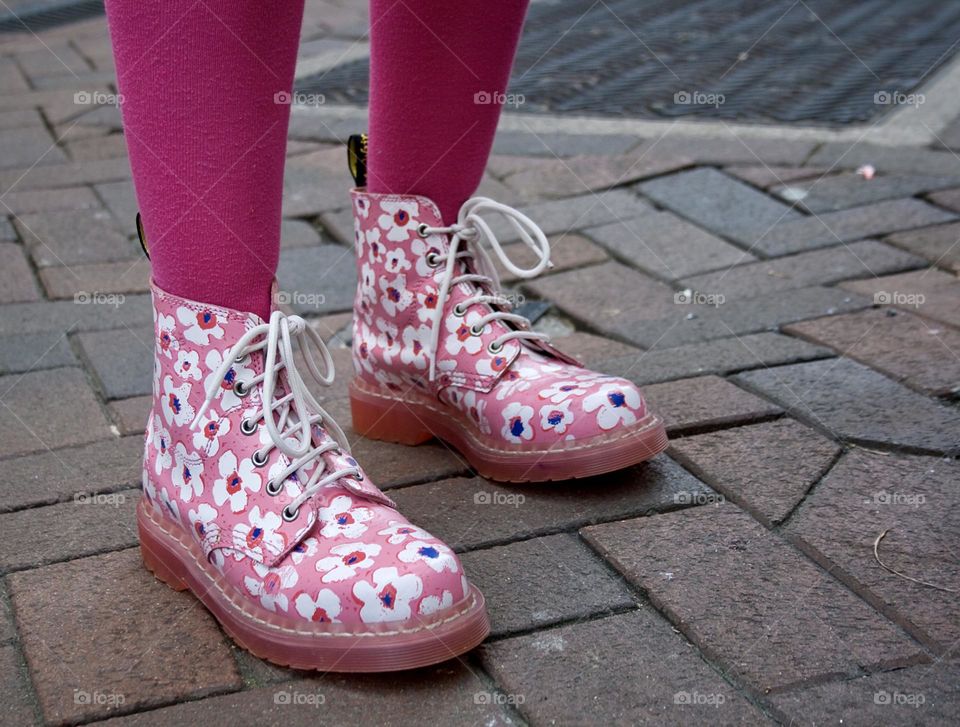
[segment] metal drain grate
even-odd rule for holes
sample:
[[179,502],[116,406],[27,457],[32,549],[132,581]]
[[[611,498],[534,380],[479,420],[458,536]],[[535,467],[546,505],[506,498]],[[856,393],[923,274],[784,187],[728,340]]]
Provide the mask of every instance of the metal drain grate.
[[71,0],[67,2],[32,3],[24,8],[22,4],[14,4],[12,11],[0,14],[0,33],[17,33],[38,32],[62,25],[87,19],[104,14],[104,0]]
[[[813,122],[838,125],[867,121],[901,103],[922,103],[922,98],[909,96],[925,78],[960,49],[960,3],[931,0],[732,0],[545,0],[532,4],[509,90],[525,98],[516,111],[660,118],[699,117],[765,122]],[[366,104],[368,63],[362,59],[301,81],[299,90],[324,94],[329,102]]]

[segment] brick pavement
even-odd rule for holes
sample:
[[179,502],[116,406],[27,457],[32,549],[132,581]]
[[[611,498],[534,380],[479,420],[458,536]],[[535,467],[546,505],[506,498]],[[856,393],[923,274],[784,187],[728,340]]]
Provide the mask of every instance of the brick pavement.
[[[172,592],[139,566],[133,517],[150,366],[148,271],[131,234],[135,203],[115,111],[75,105],[75,91],[111,90],[112,66],[103,20],[48,30],[39,40],[23,33],[0,38],[0,529],[0,707],[3,724],[168,723],[441,724],[943,724],[958,715],[958,586],[960,391],[960,160],[950,148],[958,133],[927,150],[797,141],[502,133],[483,188],[533,215],[551,236],[556,267],[536,282],[507,281],[550,309],[537,323],[590,365],[636,379],[667,418],[672,448],[648,465],[586,482],[519,488],[483,481],[439,443],[419,450],[358,439],[355,451],[408,515],[452,544],[489,600],[494,632],[486,645],[461,660],[397,676],[308,675],[270,666],[237,649],[189,594]],[[332,346],[342,377],[322,396],[353,438],[346,401],[352,268],[341,128],[294,119],[287,176],[281,288],[324,295],[324,305],[300,308]],[[357,4],[310,1],[303,35],[344,48],[365,29]],[[882,554],[890,567],[954,593],[907,580],[882,569],[873,559],[873,540],[886,530]],[[860,163],[876,163],[880,175],[869,183],[852,173]],[[482,504],[481,492],[523,495]],[[284,695],[311,699],[287,705]]]

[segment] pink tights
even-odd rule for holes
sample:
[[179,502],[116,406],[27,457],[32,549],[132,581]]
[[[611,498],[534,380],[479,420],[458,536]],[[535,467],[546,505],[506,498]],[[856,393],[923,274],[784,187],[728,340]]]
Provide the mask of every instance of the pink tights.
[[[205,302],[268,315],[270,288],[279,256],[283,170],[289,106],[275,102],[276,95],[292,88],[303,6],[295,0],[273,3],[256,0],[163,0],[107,0],[106,4],[123,108],[123,118],[134,182],[148,240],[154,280],[164,291]],[[476,190],[486,163],[500,111],[498,103],[474,103],[476,93],[496,99],[505,89],[526,7],[526,0],[462,0],[454,4],[423,0],[371,0],[371,80],[369,185],[372,191],[426,194],[437,201],[445,218],[453,219],[460,204]]]

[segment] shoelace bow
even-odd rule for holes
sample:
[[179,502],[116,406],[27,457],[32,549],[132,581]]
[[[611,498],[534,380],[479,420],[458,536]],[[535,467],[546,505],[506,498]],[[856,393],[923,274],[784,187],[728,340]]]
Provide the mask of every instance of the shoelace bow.
[[[457,223],[443,227],[419,226],[418,233],[423,238],[433,234],[450,234],[450,245],[447,253],[428,255],[428,264],[436,266],[446,263],[432,322],[430,345],[429,380],[435,380],[441,328],[443,324],[445,306],[452,287],[462,283],[472,283],[477,292],[457,305],[455,314],[465,316],[470,307],[477,304],[487,304],[491,311],[474,322],[470,333],[481,335],[486,325],[495,320],[507,321],[509,331],[502,334],[489,344],[489,350],[496,354],[508,340],[531,340],[550,341],[547,335],[530,330],[530,321],[524,317],[510,311],[512,305],[500,294],[501,288],[500,279],[492,260],[482,243],[486,242],[507,270],[518,277],[526,279],[535,277],[551,266],[549,241],[536,223],[516,209],[485,197],[473,197],[460,207]],[[506,218],[526,246],[537,255],[537,263],[529,268],[518,267],[511,259],[484,218],[482,213],[496,213]],[[475,259],[475,272],[454,275],[458,261]],[[471,247],[465,247],[464,242],[473,243]]]
[[[294,361],[293,337],[297,337],[310,375],[318,384],[329,385],[334,381],[334,365],[330,354],[321,337],[299,316],[273,311],[268,322],[250,328],[224,356],[223,362],[210,379],[205,400],[191,425],[195,429],[201,418],[220,390],[220,384],[234,363],[246,360],[250,354],[261,350],[265,352],[263,373],[243,382],[236,380],[234,390],[240,396],[245,396],[262,381],[262,406],[259,411],[241,421],[241,431],[246,434],[254,434],[258,421],[263,420],[271,441],[265,447],[254,452],[254,464],[261,466],[267,462],[271,451],[277,447],[289,460],[288,465],[266,483],[267,493],[275,496],[280,492],[286,479],[296,472],[300,481],[304,483],[302,492],[284,508],[282,515],[287,521],[296,519],[300,506],[325,486],[344,477],[363,477],[358,467],[348,467],[324,475],[327,466],[322,454],[332,451],[350,451],[349,444],[342,430],[323,408],[308,389]],[[319,446],[313,445],[312,428],[319,425],[324,426],[334,439]],[[307,349],[308,342],[320,353],[323,363],[323,372]],[[315,461],[319,463],[306,482],[300,469]],[[283,385],[277,387],[281,371],[285,372]]]

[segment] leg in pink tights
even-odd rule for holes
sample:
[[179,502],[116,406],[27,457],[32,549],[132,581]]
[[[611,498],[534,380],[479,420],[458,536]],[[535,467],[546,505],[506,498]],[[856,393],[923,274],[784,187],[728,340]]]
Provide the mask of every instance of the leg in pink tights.
[[500,112],[500,103],[475,103],[475,95],[482,93],[493,99],[503,98],[527,6],[526,0],[461,0],[457,2],[437,2],[433,0],[371,0],[371,86],[369,136],[368,185],[370,192],[417,193],[436,201],[446,222],[455,221],[460,204],[476,191],[488,158]]
[[167,292],[212,304],[269,315],[270,289],[279,256],[282,187],[289,105],[274,102],[277,93],[291,91],[303,10],[303,0],[268,3],[257,0],[165,0],[159,3],[140,0],[107,0],[106,4],[123,108],[124,126],[136,191],[149,243],[154,281]]

